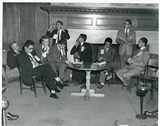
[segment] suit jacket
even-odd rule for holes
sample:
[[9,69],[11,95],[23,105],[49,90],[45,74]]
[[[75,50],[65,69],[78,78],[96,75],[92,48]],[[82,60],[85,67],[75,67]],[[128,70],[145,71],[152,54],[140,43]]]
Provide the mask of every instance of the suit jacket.
[[136,55],[132,57],[133,62],[134,63],[129,66],[133,67],[135,67],[133,66],[138,67],[144,69],[144,68],[147,63],[149,59],[149,53],[146,48],[142,50],[139,51],[139,53],[138,51]]
[[[21,75],[22,79],[25,84],[29,84],[28,85],[33,83],[32,80],[33,71],[34,71],[33,67],[28,54],[27,53],[23,51],[20,55],[17,56],[17,58],[18,66],[21,67],[22,71]],[[33,55],[36,55],[36,53],[34,50]]]
[[[125,33],[124,29],[119,30],[117,34],[116,40],[117,44],[124,45],[122,44],[126,44],[131,45],[136,44],[136,35],[135,31],[131,28],[129,31],[128,36],[125,35]],[[126,41],[127,40],[129,41]]]
[[[104,62],[105,60],[106,62],[106,64],[113,64],[114,61],[115,51],[111,46],[107,52],[106,51],[105,49],[101,49],[98,56],[98,57],[102,57]],[[101,54],[101,50],[102,50],[103,54]],[[103,51],[104,51],[105,52],[103,52]]]
[[7,52],[7,64],[10,69],[16,68],[17,66],[17,55],[14,51],[10,50]]
[[[67,50],[67,40],[70,39],[70,34],[69,36],[68,30],[65,29],[65,30],[61,32],[61,40],[58,41],[58,43],[63,44],[65,44],[66,48],[66,52]],[[56,33],[57,35],[58,30],[56,29],[51,32],[47,31],[46,35],[50,37],[53,37]],[[56,39],[53,39],[53,41],[52,45],[54,45],[56,43]]]
[[[47,56],[46,58],[42,57],[42,45],[40,44],[36,46],[36,53],[38,56],[38,58],[39,56],[42,62],[43,63],[47,63],[48,61],[47,60]],[[50,47],[49,48],[50,50]]]
[[[71,50],[70,54],[72,55],[76,53],[79,55],[80,61],[91,63],[92,61],[92,49],[90,45],[91,44],[85,43],[81,46],[82,45],[78,45],[77,47],[74,45]],[[84,51],[81,51],[81,48],[84,48]]]

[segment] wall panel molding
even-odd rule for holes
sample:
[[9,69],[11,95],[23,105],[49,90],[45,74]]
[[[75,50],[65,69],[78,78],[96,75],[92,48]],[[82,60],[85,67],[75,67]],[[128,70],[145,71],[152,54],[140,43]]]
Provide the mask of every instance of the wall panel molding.
[[40,7],[40,8],[48,13],[50,19],[49,24],[53,24],[54,23],[58,20],[62,20],[64,22],[64,26],[68,28],[75,29],[79,28],[80,29],[101,29],[112,30],[116,30],[122,27],[122,25],[125,19],[131,19],[136,30],[153,31],[158,31],[158,9],[154,9],[128,8],[119,8],[93,7],[89,7],[61,6],[53,6],[48,6]]

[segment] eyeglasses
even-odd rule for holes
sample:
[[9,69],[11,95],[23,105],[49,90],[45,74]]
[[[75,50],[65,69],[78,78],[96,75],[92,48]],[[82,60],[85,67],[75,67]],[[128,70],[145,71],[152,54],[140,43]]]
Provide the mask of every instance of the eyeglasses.
[[28,48],[28,50],[33,50],[35,48]]

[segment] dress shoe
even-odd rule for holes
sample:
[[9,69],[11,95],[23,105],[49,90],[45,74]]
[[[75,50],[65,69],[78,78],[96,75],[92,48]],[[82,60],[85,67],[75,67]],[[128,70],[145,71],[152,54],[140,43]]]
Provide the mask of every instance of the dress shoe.
[[110,80],[112,77],[112,75],[107,75],[105,79],[108,80]]
[[24,85],[21,87],[26,88],[27,88],[32,90],[33,86],[31,85],[22,84]]
[[8,115],[14,117],[19,117],[19,115],[10,113],[9,111],[7,114]]
[[151,118],[157,118],[158,116],[159,115],[155,112],[153,112],[145,111],[144,114],[146,117]]
[[55,94],[57,93],[51,93],[50,96],[52,98],[58,99],[59,97]]
[[58,82],[57,81],[57,86],[61,89],[65,88],[64,87],[64,85],[62,83]]
[[60,91],[56,86],[55,90],[58,94]]
[[105,86],[99,83],[97,86],[98,89],[101,89]]
[[19,115],[15,115],[8,112],[7,115],[7,119],[10,120],[17,120],[19,117]]

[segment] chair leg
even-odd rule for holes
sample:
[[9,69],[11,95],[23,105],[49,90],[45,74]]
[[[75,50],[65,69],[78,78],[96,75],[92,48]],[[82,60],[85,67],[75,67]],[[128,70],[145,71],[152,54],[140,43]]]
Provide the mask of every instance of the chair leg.
[[46,86],[44,81],[42,81],[43,90],[46,95]]
[[22,95],[22,90],[23,90],[21,77],[19,77],[20,85],[20,95]]
[[8,79],[7,72],[7,68],[5,68],[5,81],[7,87],[8,85]]
[[35,82],[33,80],[33,89],[35,97],[37,97],[37,94]]
[[153,100],[153,83],[151,83],[150,95],[150,99]]

